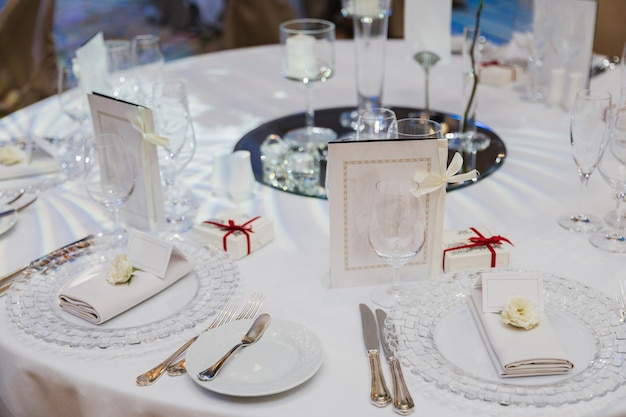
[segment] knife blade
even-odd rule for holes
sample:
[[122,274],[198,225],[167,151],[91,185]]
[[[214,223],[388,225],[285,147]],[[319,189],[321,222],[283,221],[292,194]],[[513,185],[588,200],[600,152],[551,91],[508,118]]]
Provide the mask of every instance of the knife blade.
[[90,240],[95,236],[91,234],[62,247],[54,250],[34,260],[27,264],[0,277],[0,297],[6,293],[15,279],[23,273],[26,274],[30,267],[36,268],[40,266],[39,263],[45,263],[45,261],[56,253],[71,249],[78,246],[88,245]]
[[34,198],[23,205],[18,207],[12,207],[4,211],[0,212],[0,218],[18,213],[18,212],[27,207],[36,201],[36,197]]
[[391,396],[386,385],[380,361],[378,332],[377,327],[376,320],[373,313],[369,307],[363,303],[359,305],[362,322],[362,329],[370,367],[370,401],[375,405],[379,407],[387,406],[391,401]]
[[403,376],[400,361],[396,358],[394,353],[389,344],[385,342],[384,328],[387,315],[386,312],[381,309],[376,309],[376,314],[381,343],[382,343],[384,353],[386,357],[390,367],[392,377],[393,391],[393,403],[394,411],[401,415],[407,415],[412,413],[414,409],[414,403]]

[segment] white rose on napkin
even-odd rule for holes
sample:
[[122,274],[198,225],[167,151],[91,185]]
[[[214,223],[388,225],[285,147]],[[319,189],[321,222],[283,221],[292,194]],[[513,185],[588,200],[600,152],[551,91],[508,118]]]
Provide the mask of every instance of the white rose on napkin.
[[[152,271],[146,273],[146,264],[140,269],[135,268],[129,259],[135,259],[129,254],[128,259],[125,255],[118,255],[111,261],[95,265],[62,287],[58,294],[59,307],[63,310],[95,324],[101,324],[126,311],[164,290],[188,274],[193,270],[193,264],[180,250],[173,246],[168,247],[171,252],[167,252],[168,243],[136,233],[131,235],[131,241],[136,242],[140,249],[144,250],[143,256],[150,256],[164,267],[162,274]],[[111,285],[110,279],[119,283],[127,278],[132,275],[132,283],[128,285]],[[139,240],[140,235],[149,240]],[[128,251],[133,252],[129,242]]]
[[[563,374],[572,370],[574,366],[573,362],[569,359],[568,353],[559,339],[546,314],[529,307],[528,300],[522,302],[519,297],[513,302],[509,298],[509,305],[504,306],[503,311],[509,310],[504,316],[509,316],[518,324],[529,326],[536,321],[536,326],[529,330],[512,326],[503,320],[502,312],[495,312],[483,307],[484,298],[491,299],[489,295],[485,296],[486,289],[481,281],[482,276],[471,289],[468,298],[468,305],[492,361],[500,377],[513,377]],[[520,282],[524,277],[517,275],[509,283],[510,287]],[[519,308],[523,311],[511,311]]]
[[109,268],[107,275],[107,280],[110,284],[114,285],[125,284],[129,284],[132,279],[133,275],[135,271],[131,262],[126,256],[122,254],[115,257],[112,262]]
[[24,151],[18,147],[14,145],[10,144],[0,148],[0,164],[8,166],[15,165],[21,163],[25,159],[26,155]]

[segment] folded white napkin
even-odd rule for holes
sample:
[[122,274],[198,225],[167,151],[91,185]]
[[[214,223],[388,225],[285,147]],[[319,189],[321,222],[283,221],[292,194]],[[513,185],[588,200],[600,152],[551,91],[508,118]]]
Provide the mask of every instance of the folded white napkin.
[[182,257],[171,257],[164,280],[144,271],[135,271],[134,275],[130,284],[113,285],[108,282],[106,278],[109,265],[105,264],[99,265],[90,269],[74,280],[62,287],[58,294],[60,308],[83,319],[95,324],[101,324],[135,306],[165,289],[189,273],[193,268],[193,263]]
[[18,163],[11,165],[6,165],[0,164],[0,180],[5,180],[30,176],[47,174],[60,170],[59,163],[47,152],[40,147],[34,146],[31,152],[30,148],[25,152],[24,159]]
[[493,363],[501,377],[513,377],[561,374],[569,372],[574,366],[573,362],[568,359],[568,355],[545,314],[539,312],[540,319],[538,327],[528,330],[517,328],[507,324],[503,321],[499,313],[483,313],[481,288],[472,288],[470,294],[468,302],[471,311]]

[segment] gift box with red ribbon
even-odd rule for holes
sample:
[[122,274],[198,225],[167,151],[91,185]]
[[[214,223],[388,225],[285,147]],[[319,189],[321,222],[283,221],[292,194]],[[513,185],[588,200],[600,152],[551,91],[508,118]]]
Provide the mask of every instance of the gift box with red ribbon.
[[205,221],[193,227],[193,235],[214,247],[224,250],[235,259],[239,259],[250,254],[268,243],[274,238],[274,227],[273,223],[270,219],[259,216],[247,218],[238,212],[230,211],[220,213],[214,218]]
[[498,235],[492,235],[489,230],[483,227],[473,228],[450,231],[444,231],[443,238],[443,268],[444,272],[454,272],[466,270],[490,268],[506,268],[509,264],[509,255],[508,246],[512,246],[511,242],[508,238]]

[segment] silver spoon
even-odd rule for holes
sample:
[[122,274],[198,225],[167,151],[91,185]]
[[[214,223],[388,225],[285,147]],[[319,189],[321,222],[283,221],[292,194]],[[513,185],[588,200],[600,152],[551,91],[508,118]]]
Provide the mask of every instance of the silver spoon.
[[243,337],[240,343],[234,346],[221,358],[210,367],[198,373],[197,378],[203,381],[209,381],[216,377],[216,376],[226,362],[236,351],[245,346],[249,346],[259,340],[269,325],[271,320],[270,316],[267,314],[261,314],[253,323],[249,330]]

